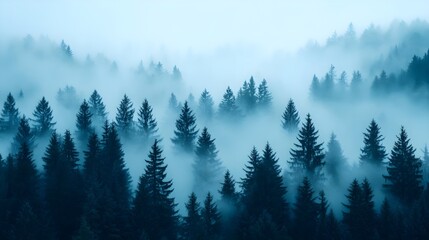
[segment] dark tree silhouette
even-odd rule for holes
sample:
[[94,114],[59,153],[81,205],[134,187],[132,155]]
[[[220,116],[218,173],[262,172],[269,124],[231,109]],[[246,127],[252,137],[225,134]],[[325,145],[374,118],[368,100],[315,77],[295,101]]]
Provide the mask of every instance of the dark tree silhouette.
[[11,93],[9,93],[5,102],[4,103],[0,118],[0,131],[6,133],[12,133],[16,131],[19,125],[19,113],[18,108],[15,107],[15,100]]
[[117,109],[116,120],[116,124],[120,133],[127,137],[129,137],[133,130],[134,124],[134,123],[133,119],[135,110],[134,111],[133,105],[131,101],[126,94],[125,94],[118,108]]
[[384,139],[380,132],[380,128],[377,123],[373,119],[367,129],[367,133],[364,133],[364,146],[361,150],[360,161],[363,163],[368,163],[372,164],[376,166],[381,166],[384,160],[387,155],[385,151],[385,147],[381,143]]
[[175,113],[179,111],[180,110],[178,101],[175,94],[173,93],[172,92],[169,99],[169,103],[168,105],[170,110]]
[[239,91],[237,95],[237,102],[238,106],[242,109],[244,113],[251,113],[255,108],[257,104],[257,100],[258,100],[255,83],[252,75],[249,81],[250,82],[245,81]]
[[294,207],[294,223],[292,232],[295,239],[314,239],[316,233],[317,227],[318,213],[318,209],[317,204],[315,200],[314,193],[308,178],[304,177],[302,184],[298,187],[298,189],[296,200]]
[[399,134],[389,157],[389,161],[387,167],[387,175],[383,176],[387,182],[383,186],[387,188],[389,192],[399,199],[404,203],[408,205],[418,199],[421,193],[423,188],[421,184],[422,180],[422,169],[421,171],[422,164],[420,159],[415,156],[415,150],[411,144],[404,127],[401,127],[400,135]]
[[299,132],[298,139],[297,137],[298,143],[294,144],[295,148],[290,151],[291,157],[291,161],[289,161],[295,177],[299,177],[303,175],[309,177],[311,181],[315,181],[320,180],[323,176],[322,171],[321,171],[325,163],[324,160],[325,155],[323,152],[322,143],[317,143],[318,136],[318,132],[315,128],[309,113],[307,114],[306,121],[303,125]]
[[237,119],[240,115],[240,111],[236,102],[235,96],[234,95],[230,87],[229,86],[223,96],[223,98],[219,105],[218,113],[220,117],[225,119],[228,120],[233,120]]
[[92,125],[92,114],[90,110],[89,106],[86,100],[84,100],[80,107],[79,111],[76,116],[76,123],[78,138],[81,141],[86,142],[90,134],[93,130]]
[[159,137],[157,133],[158,131],[157,122],[152,113],[153,109],[145,98],[139,110],[138,115],[137,125],[139,134],[142,138],[144,143],[147,144],[151,141]]
[[176,129],[174,132],[175,136],[171,140],[179,149],[183,150],[188,153],[194,151],[194,143],[198,133],[195,116],[193,112],[189,107],[187,102],[185,102],[180,115],[176,122]]
[[88,103],[90,112],[92,116],[92,120],[93,124],[97,127],[101,127],[107,119],[107,115],[106,108],[103,102],[102,98],[96,90],[94,90],[89,99]]
[[272,96],[268,88],[267,82],[264,78],[258,87],[257,102],[257,103],[259,107],[264,108],[270,107],[272,103]]
[[54,121],[53,123],[53,118],[52,111],[49,105],[48,101],[46,101],[45,97],[43,97],[36,107],[35,111],[33,113],[33,117],[35,117],[31,120],[34,122],[33,127],[35,133],[39,136],[44,136],[51,133],[56,123]]
[[193,166],[194,170],[195,182],[195,190],[198,191],[197,195],[201,194],[201,190],[209,191],[215,189],[221,179],[221,163],[217,156],[218,151],[216,150],[215,139],[212,139],[210,134],[205,127],[198,139],[197,144],[195,151],[196,156],[195,161]]
[[208,193],[205,199],[203,208],[201,210],[202,225],[203,235],[203,239],[218,239],[220,236],[221,219],[220,214],[218,211],[217,206],[214,202],[213,197],[210,193]]
[[296,109],[294,102],[292,99],[289,99],[289,101],[285,110],[282,116],[282,127],[290,133],[294,133],[298,130],[298,126],[300,122],[300,120],[298,112]]
[[203,239],[203,232],[202,227],[203,223],[202,222],[202,218],[200,212],[201,208],[200,205],[197,200],[195,193],[191,193],[189,197],[188,202],[184,205],[186,206],[187,214],[184,218],[183,225],[183,230],[182,237],[185,239],[195,240],[198,239]]
[[326,172],[332,180],[332,182],[336,184],[340,183],[341,177],[341,172],[343,171],[347,161],[343,154],[342,148],[341,148],[340,144],[336,138],[336,136],[333,132],[331,135],[330,141],[329,141],[327,146],[327,150],[325,154],[325,161],[326,165],[325,166]]
[[31,151],[34,147],[34,135],[30,127],[28,118],[27,118],[23,115],[20,120],[18,130],[14,138],[11,148],[11,152],[15,154],[19,151],[20,146],[25,143]]

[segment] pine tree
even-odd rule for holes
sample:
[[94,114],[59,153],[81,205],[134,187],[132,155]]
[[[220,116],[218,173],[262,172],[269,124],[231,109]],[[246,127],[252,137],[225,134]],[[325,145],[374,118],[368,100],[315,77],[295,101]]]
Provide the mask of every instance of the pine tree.
[[[139,226],[147,235],[149,239],[160,239],[164,238],[169,239],[176,239],[177,223],[177,213],[175,209],[176,205],[173,198],[170,196],[173,191],[171,180],[166,180],[166,172],[167,165],[164,164],[164,158],[162,156],[162,150],[158,144],[158,140],[155,141],[148,156],[150,158],[145,162],[147,163],[144,175],[144,177],[140,179],[146,180],[143,185],[147,190],[148,198],[146,198],[147,203],[142,202],[134,202],[134,209],[141,209],[141,212],[136,212],[133,214],[145,214],[148,220],[149,218],[151,222],[144,226]],[[137,206],[147,204],[148,209],[142,208],[144,207],[137,208]],[[139,188],[135,196],[139,196],[140,189]]]
[[322,143],[317,143],[318,136],[318,132],[315,128],[309,113],[307,115],[306,121],[299,132],[298,138],[298,143],[293,145],[296,147],[290,151],[291,157],[291,161],[289,161],[296,177],[298,177],[302,174],[309,177],[312,181],[321,179],[323,175],[321,171],[325,163],[324,160],[325,155],[323,152]]
[[256,178],[255,173],[259,167],[261,163],[261,158],[256,148],[254,147],[253,147],[249,156],[248,155],[249,160],[247,165],[245,165],[245,178],[241,179],[242,180],[240,186],[241,184],[242,192],[243,192],[242,201],[245,203],[255,199],[252,199],[254,192],[254,183]]
[[91,132],[93,131],[92,126],[92,119],[91,121],[92,115],[89,106],[86,100],[84,100],[80,107],[78,114],[76,116],[76,122],[77,132],[80,140],[82,141],[86,141]]
[[383,137],[380,133],[380,128],[373,118],[367,130],[367,133],[364,133],[364,146],[361,150],[360,161],[363,163],[368,163],[372,164],[376,166],[381,166],[384,160],[387,155],[384,147],[381,142],[385,139]]
[[428,184],[429,180],[429,150],[426,144],[424,149],[423,149],[422,166],[423,183],[426,184]]
[[328,209],[329,205],[324,191],[323,190],[319,192],[319,203],[317,203],[317,211],[318,217],[316,233],[316,239],[322,239],[320,240],[329,239],[333,239],[333,236],[328,227]]
[[292,99],[289,99],[289,101],[282,116],[282,127],[290,133],[295,133],[298,129],[298,127],[300,120],[298,112],[296,109],[294,102]]
[[341,172],[344,168],[346,162],[346,158],[344,157],[342,149],[334,133],[332,133],[331,136],[330,141],[329,141],[327,146],[327,150],[325,154],[326,170],[327,174],[332,178],[333,183],[338,184],[341,178]]
[[357,95],[361,94],[362,88],[362,77],[360,72],[358,71],[354,71],[353,74],[350,86],[350,90],[352,94],[356,96]]
[[196,194],[192,192],[190,196],[189,197],[188,202],[184,205],[186,206],[187,214],[184,218],[183,227],[183,232],[182,237],[185,239],[194,240],[199,239],[203,239],[202,222],[202,218],[200,214],[200,205],[197,200]]
[[158,131],[157,122],[152,113],[153,109],[145,98],[139,110],[138,115],[137,125],[139,134],[142,138],[144,143],[146,144],[150,141],[160,137],[157,134]]
[[351,239],[371,239],[375,238],[375,213],[373,199],[372,201],[373,195],[372,190],[366,178],[360,186],[356,178],[350,186],[348,190],[349,194],[347,195],[348,203],[342,205],[347,209],[343,214],[343,222],[347,225],[349,234]]
[[221,185],[221,189],[219,192],[221,195],[221,201],[228,204],[233,204],[233,205],[238,203],[238,197],[237,193],[235,189],[235,182],[232,176],[229,171],[230,170],[227,170],[224,176],[224,180]]
[[169,109],[174,112],[174,113],[178,111],[179,107],[178,107],[179,105],[175,94],[173,93],[171,93],[169,101]]
[[212,97],[209,92],[205,89],[204,90],[199,99],[198,110],[198,114],[200,117],[202,119],[206,121],[210,121],[212,118],[214,114],[214,102]]
[[206,127],[205,127],[202,132],[198,139],[196,148],[195,152],[196,156],[194,165],[193,166],[194,170],[195,182],[196,183],[195,188],[197,190],[211,190],[220,182],[221,178],[221,163],[217,156],[218,151],[216,150],[215,139],[212,139],[211,136]]
[[151,223],[151,218],[150,220],[151,215],[145,213],[150,210],[151,206],[149,189],[147,184],[148,180],[144,175],[140,176],[135,197],[133,200],[132,210],[133,226],[135,230],[134,237],[137,239],[144,239],[148,237],[146,232],[148,227]]
[[95,181],[98,180],[100,175],[99,170],[100,164],[101,166],[100,157],[101,150],[100,143],[98,137],[96,133],[92,133],[89,138],[88,140],[87,149],[84,153],[83,174],[84,179],[87,184]]
[[173,80],[182,80],[182,75],[178,67],[176,66],[174,66],[173,69],[172,76]]
[[245,81],[237,96],[237,102],[240,107],[245,113],[249,113],[253,111],[255,109],[257,102],[258,98],[256,92],[256,88],[253,76],[251,76],[248,83]]
[[[339,224],[334,214],[332,209],[331,209],[327,216],[327,227],[328,237],[325,239],[334,240],[338,240],[343,239],[342,236],[340,229]],[[323,239],[322,237],[321,239]]]
[[311,96],[316,100],[320,98],[321,96],[321,89],[320,82],[316,75],[314,75],[312,81],[310,89]]
[[31,151],[34,147],[34,135],[32,131],[31,130],[28,119],[23,115],[20,120],[18,130],[14,138],[14,140],[11,147],[11,153],[15,153],[14,154],[18,152],[21,145],[25,143]]
[[201,210],[202,223],[202,227],[204,235],[204,239],[217,239],[219,238],[221,222],[220,221],[220,215],[214,202],[213,197],[209,192],[206,197],[205,199],[203,208]]
[[52,111],[49,105],[48,101],[46,101],[45,97],[43,97],[36,107],[36,108],[33,114],[34,118],[34,119],[31,120],[35,123],[33,125],[34,131],[35,133],[40,136],[44,136],[51,133],[56,123],[54,121],[53,123],[53,118]]
[[312,188],[308,178],[306,176],[303,180],[302,184],[298,187],[298,191],[296,201],[294,208],[294,223],[293,232],[296,239],[314,239],[316,233],[317,227],[317,223],[318,211],[317,204],[315,200],[316,198],[313,196],[314,192]]
[[377,226],[378,233],[380,237],[380,239],[385,240],[395,239],[394,238],[394,231],[395,233],[394,226],[395,222],[394,221],[394,215],[393,215],[391,207],[387,199],[385,198],[381,206]]
[[94,90],[89,99],[88,103],[90,112],[92,116],[92,122],[95,127],[101,127],[107,119],[107,115],[106,108],[103,102],[102,98],[96,90]]
[[196,120],[195,116],[192,111],[188,106],[186,101],[182,109],[179,117],[176,121],[176,130],[174,131],[175,137],[171,139],[174,145],[188,153],[194,151],[194,143],[198,133],[198,131],[196,128]]
[[219,103],[219,108],[218,112],[219,116],[225,119],[230,120],[234,120],[238,118],[240,116],[240,112],[236,102],[235,96],[229,86],[226,90],[226,91],[220,104]]
[[421,184],[422,178],[422,164],[420,159],[415,156],[415,150],[411,144],[404,127],[401,127],[401,131],[396,141],[389,157],[389,161],[387,167],[387,175],[383,176],[388,183],[384,184],[388,191],[404,203],[408,205],[418,199],[421,193],[423,188]]
[[118,128],[118,131],[126,136],[130,136],[130,135],[133,130],[134,124],[133,120],[135,109],[134,111],[133,105],[131,101],[126,94],[124,96],[118,108],[117,109],[116,120],[116,124]]
[[271,106],[272,102],[272,96],[269,90],[268,89],[267,82],[264,78],[258,87],[257,102],[259,107],[266,108]]
[[15,106],[15,100],[11,94],[12,93],[9,93],[5,102],[4,103],[0,119],[0,131],[5,133],[9,133],[14,132],[16,131],[19,125],[19,112],[17,108]]
[[221,232],[222,236],[226,239],[232,239],[236,238],[236,229],[238,221],[239,196],[235,188],[235,182],[228,169],[224,176],[224,180],[222,184],[221,183],[221,188],[219,192],[221,195],[221,199],[218,206],[221,214]]

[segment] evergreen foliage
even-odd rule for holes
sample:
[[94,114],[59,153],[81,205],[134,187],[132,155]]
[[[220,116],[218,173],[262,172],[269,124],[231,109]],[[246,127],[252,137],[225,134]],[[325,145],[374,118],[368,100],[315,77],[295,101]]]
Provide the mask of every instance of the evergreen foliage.
[[5,102],[4,103],[0,118],[0,131],[6,133],[12,133],[16,131],[19,125],[19,112],[17,107],[15,107],[15,100],[11,93],[9,93]]
[[184,151],[189,153],[193,151],[194,149],[195,140],[197,136],[198,132],[196,124],[196,118],[193,112],[189,107],[187,102],[185,102],[180,115],[176,122],[176,130],[173,131],[175,135],[171,140],[175,146]]

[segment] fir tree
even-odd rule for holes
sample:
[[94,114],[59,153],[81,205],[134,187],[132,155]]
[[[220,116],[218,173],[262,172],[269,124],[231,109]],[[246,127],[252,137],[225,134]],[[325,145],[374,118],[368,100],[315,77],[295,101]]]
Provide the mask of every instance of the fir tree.
[[9,93],[5,102],[4,103],[0,119],[0,130],[1,132],[10,133],[16,131],[19,125],[19,112],[17,108],[15,106],[15,100],[11,94],[12,93]]
[[201,210],[202,226],[204,237],[204,239],[217,239],[219,238],[221,222],[220,224],[220,215],[214,202],[213,197],[209,192],[206,197],[205,199],[203,208]]
[[195,184],[195,189],[203,190],[207,190],[212,188],[216,186],[220,181],[221,163],[217,156],[218,151],[216,149],[215,142],[214,144],[215,139],[212,139],[210,134],[205,127],[198,139],[196,148],[195,152],[196,156],[195,162],[193,166],[196,186]]
[[221,199],[219,203],[219,208],[221,215],[221,228],[222,236],[227,239],[232,239],[236,238],[236,232],[235,230],[237,226],[238,220],[238,211],[239,205],[238,207],[239,196],[235,188],[235,182],[229,171],[227,170],[224,176],[224,180],[222,184],[221,183],[221,188],[219,192],[221,195]]
[[76,116],[76,122],[77,132],[80,140],[82,141],[86,141],[90,133],[93,129],[92,128],[92,119],[91,121],[92,115],[89,106],[86,100],[84,100],[80,107],[78,114]]
[[257,102],[259,107],[266,108],[271,106],[272,102],[272,96],[269,90],[268,89],[267,82],[264,78],[258,87]]
[[229,120],[233,120],[239,117],[240,116],[240,112],[236,102],[235,96],[229,86],[226,90],[226,91],[220,104],[219,105],[219,111],[218,109],[219,116],[225,119]]
[[98,137],[96,133],[92,133],[89,138],[88,140],[87,149],[84,153],[83,172],[83,176],[86,182],[86,183],[90,183],[94,181],[98,180],[99,176],[100,176],[99,172],[99,168],[101,164],[100,161],[100,155],[101,151],[100,144]]
[[33,125],[34,131],[37,135],[42,136],[47,135],[45,134],[50,134],[53,129],[53,127],[57,123],[53,122],[53,118],[52,111],[49,105],[48,101],[46,101],[45,97],[43,97],[36,107],[36,108],[33,114],[34,117],[35,118],[31,120],[35,123]]
[[173,80],[182,80],[182,75],[178,67],[176,66],[173,67],[172,76]]
[[420,159],[415,156],[415,150],[411,144],[404,127],[401,127],[401,131],[396,141],[389,157],[389,161],[387,167],[387,175],[383,176],[387,182],[384,186],[388,189],[389,192],[406,204],[410,204],[419,198],[423,188],[421,184],[422,178],[422,169],[421,171],[422,164]]
[[426,144],[424,149],[423,149],[422,166],[423,183],[426,184],[429,182],[429,151],[427,146]]
[[150,141],[156,138],[158,138],[157,132],[158,132],[157,122],[152,113],[153,109],[145,98],[139,110],[138,115],[137,125],[139,134],[143,139],[143,142],[146,144]]
[[353,95],[355,95],[355,96],[360,94],[362,90],[362,77],[360,72],[358,71],[354,71],[353,74],[352,79],[350,85],[350,90]]
[[237,193],[235,189],[235,182],[232,176],[229,171],[230,170],[227,170],[224,176],[224,180],[221,185],[221,189],[219,192],[221,195],[221,201],[226,203],[229,204],[236,204],[238,199],[238,197]]
[[300,121],[300,119],[293,100],[291,99],[289,99],[289,101],[285,110],[282,116],[282,127],[290,133],[294,133],[298,130],[298,126]]
[[28,119],[23,115],[20,120],[18,130],[14,138],[14,140],[11,147],[11,152],[15,154],[19,151],[20,146],[25,143],[31,151],[34,147],[34,135],[32,131],[31,130]]
[[[134,203],[134,209],[139,209],[135,206],[142,204],[147,204],[148,209],[140,208],[142,211],[134,214],[145,214],[148,220],[149,218],[151,222],[144,226],[139,226],[147,235],[149,239],[160,239],[164,238],[169,239],[176,239],[177,223],[177,213],[175,209],[176,205],[173,198],[170,196],[173,190],[171,180],[166,180],[166,172],[167,165],[164,164],[164,158],[162,156],[162,150],[158,144],[158,140],[155,141],[148,156],[150,158],[145,162],[147,163],[143,179],[146,180],[144,185],[147,190],[148,197],[146,200],[148,203],[142,201]],[[141,188],[137,191],[136,196],[139,196]]]
[[360,161],[363,163],[368,163],[372,164],[376,166],[381,166],[384,160],[387,155],[385,151],[385,147],[381,143],[384,139],[380,132],[380,128],[377,123],[373,119],[367,129],[367,133],[364,133],[364,146],[361,150]]
[[186,206],[187,214],[184,218],[183,227],[183,235],[182,233],[184,239],[194,240],[199,239],[203,239],[202,222],[202,218],[200,214],[200,205],[197,200],[195,193],[191,193],[189,197],[188,202],[184,205]]
[[314,192],[312,188],[308,178],[306,176],[302,183],[298,188],[298,192],[294,209],[294,223],[293,232],[296,239],[314,239],[316,233],[317,227],[317,223],[318,211],[317,204],[315,200],[316,198],[313,196]]
[[[343,239],[342,236],[340,229],[339,224],[334,214],[332,209],[331,209],[327,216],[327,221],[326,226],[327,224],[327,229],[328,237],[325,239],[334,240],[338,240]],[[320,239],[324,239],[322,235]]]
[[245,178],[243,178],[240,185],[241,185],[242,190],[243,194],[242,201],[244,202],[254,200],[252,199],[254,188],[253,188],[256,177],[255,174],[261,163],[261,158],[256,148],[254,147],[253,147],[249,156],[248,155],[249,160],[247,165],[245,165]]
[[325,155],[323,152],[322,143],[317,143],[318,136],[318,132],[315,128],[309,113],[307,115],[306,121],[303,125],[300,131],[297,139],[298,143],[294,144],[295,148],[290,151],[291,157],[291,161],[289,161],[296,177],[298,177],[302,174],[306,175],[312,180],[319,180],[323,176],[321,172],[322,168],[325,164],[324,159]]
[[188,106],[188,102],[185,102],[180,115],[176,122],[176,130],[174,131],[175,137],[171,139],[174,145],[188,153],[194,150],[194,143],[197,136],[198,131],[196,128],[196,120],[195,116],[192,111]]
[[310,89],[311,96],[315,99],[317,100],[318,99],[321,97],[321,89],[320,82],[316,75],[314,75],[312,81]]
[[319,203],[317,203],[317,213],[318,215],[316,238],[324,240],[325,239],[333,239],[333,237],[332,233],[328,227],[328,209],[329,205],[324,191],[323,190],[319,192]]
[[394,231],[395,233],[394,226],[395,224],[394,219],[394,215],[393,215],[391,207],[387,199],[384,199],[380,209],[380,212],[377,224],[377,228],[380,239],[385,240],[395,239],[394,238]]
[[89,108],[92,118],[92,123],[97,127],[101,127],[107,119],[107,115],[106,108],[103,102],[102,98],[96,90],[94,90],[90,97],[88,102]]
[[237,102],[238,104],[245,113],[249,113],[253,111],[255,109],[257,102],[258,98],[256,92],[256,88],[253,76],[251,76],[248,83],[245,81],[237,96]]
[[131,101],[126,94],[124,96],[118,108],[117,109],[116,120],[116,124],[118,128],[118,131],[126,136],[130,136],[131,133],[133,129],[134,125],[133,119],[135,110],[134,111],[133,105]]
[[327,150],[325,154],[326,170],[327,174],[332,178],[333,183],[338,184],[341,178],[341,171],[342,171],[344,167],[346,162],[346,158],[344,157],[342,149],[334,133],[332,133],[331,136],[330,141],[329,141],[327,146]]
[[200,97],[198,107],[198,114],[202,120],[208,121],[211,120],[214,114],[214,103],[213,99],[210,94],[205,88]]
[[149,189],[147,183],[148,179],[144,175],[140,176],[135,197],[133,201],[132,213],[133,223],[135,230],[134,237],[137,239],[144,239],[148,237],[147,233],[148,229],[147,228],[151,223],[151,218],[150,220],[151,215],[150,215],[145,212],[149,211],[151,206]]
[[175,113],[179,110],[179,106],[178,101],[175,94],[173,93],[172,92],[169,99],[169,103],[168,105],[170,110]]

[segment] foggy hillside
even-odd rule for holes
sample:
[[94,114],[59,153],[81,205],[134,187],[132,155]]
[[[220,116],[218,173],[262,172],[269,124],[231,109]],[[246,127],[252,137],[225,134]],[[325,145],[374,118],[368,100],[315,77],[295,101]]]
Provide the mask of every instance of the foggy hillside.
[[[329,14],[322,22],[323,14],[298,3],[293,4],[230,3],[223,1],[205,6],[185,0],[182,6],[170,1],[158,4],[133,2],[128,5],[107,4],[105,12],[95,15],[96,2],[87,5],[81,13],[65,14],[63,6],[77,12],[80,3],[54,4],[44,1],[37,6],[24,1],[16,4],[0,3],[0,98],[3,103],[0,119],[0,239],[427,239],[429,235],[429,152],[427,146],[429,138],[429,16],[419,8],[424,2],[419,2],[412,8],[403,3],[387,7],[383,17],[358,4],[343,7],[337,0],[333,3],[338,19]],[[130,15],[120,20],[112,21],[121,9]],[[60,29],[50,20],[62,17],[64,26]],[[314,3],[320,10],[331,11],[330,6]],[[51,12],[45,16],[39,11],[49,4]],[[21,20],[9,26],[5,22],[17,17]],[[223,20],[214,21],[226,7]],[[305,12],[306,20],[293,10]],[[137,8],[142,8],[147,15],[141,16]],[[88,26],[100,28],[93,33]],[[374,7],[382,7],[384,3],[374,3]],[[356,12],[367,13],[360,17]]]

